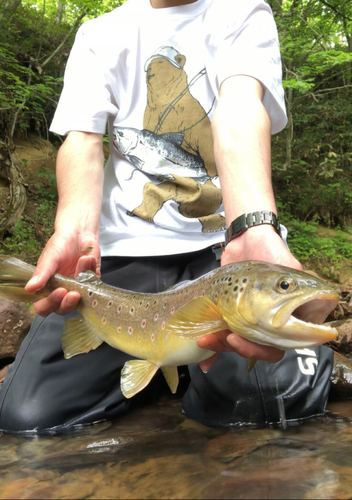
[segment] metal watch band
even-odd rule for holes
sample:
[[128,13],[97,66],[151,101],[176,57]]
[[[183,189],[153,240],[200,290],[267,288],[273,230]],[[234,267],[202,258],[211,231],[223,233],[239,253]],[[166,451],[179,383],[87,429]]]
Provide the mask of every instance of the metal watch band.
[[225,235],[225,246],[232,240],[242,234],[251,227],[264,224],[269,224],[273,226],[278,234],[281,236],[280,223],[275,213],[268,211],[258,211],[246,214],[243,214],[234,220],[227,229]]

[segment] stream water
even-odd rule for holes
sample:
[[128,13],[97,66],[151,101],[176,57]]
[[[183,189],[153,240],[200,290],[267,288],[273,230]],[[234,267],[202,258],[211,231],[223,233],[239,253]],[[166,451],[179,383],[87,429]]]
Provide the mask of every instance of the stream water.
[[285,429],[210,429],[182,416],[180,400],[165,398],[155,405],[138,409],[115,423],[107,422],[81,428],[65,435],[23,437],[7,435],[0,436],[0,499],[240,499],[352,499],[352,401],[329,404],[327,417],[307,422],[302,425]]

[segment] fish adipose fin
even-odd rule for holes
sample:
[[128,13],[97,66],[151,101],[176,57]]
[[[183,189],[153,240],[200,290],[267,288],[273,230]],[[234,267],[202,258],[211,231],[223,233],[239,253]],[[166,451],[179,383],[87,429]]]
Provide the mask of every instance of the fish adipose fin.
[[178,371],[176,366],[162,366],[161,369],[169,387],[172,393],[175,394],[178,386],[179,380]]
[[195,339],[195,338],[222,330],[228,329],[228,325],[224,320],[218,308],[209,298],[203,296],[194,299],[174,313],[166,324],[166,332],[169,334],[174,334],[186,339]]
[[121,381],[120,379],[121,390],[123,394],[127,399],[132,397],[143,389],[148,385],[159,368],[160,367],[150,361],[142,360],[132,360],[126,362],[121,372]]
[[62,339],[62,345],[64,353],[64,357],[68,359],[74,356],[82,353],[86,353],[99,347],[103,342],[97,335],[95,331],[86,319],[82,316],[78,316],[76,317],[67,319],[64,327]]

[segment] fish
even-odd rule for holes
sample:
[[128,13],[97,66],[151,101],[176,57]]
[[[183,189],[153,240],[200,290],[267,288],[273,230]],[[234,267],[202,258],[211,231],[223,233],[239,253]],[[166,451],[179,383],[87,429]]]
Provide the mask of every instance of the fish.
[[192,178],[198,182],[203,183],[210,179],[205,168],[204,163],[201,157],[190,153],[181,147],[184,138],[184,134],[180,132],[172,133],[172,132],[159,135],[145,129],[141,130],[127,127],[113,127],[113,143],[116,149],[132,163],[135,167],[144,172],[167,180],[176,180],[172,173],[178,176]]
[[126,362],[121,372],[121,390],[126,398],[130,398],[147,386],[157,371],[161,369],[172,392],[176,392],[178,384],[177,366],[200,362],[212,356],[215,351],[199,348],[195,340],[200,336],[228,329],[256,343],[285,350],[314,347],[336,339],[338,331],[322,323],[339,302],[339,295],[336,290],[322,280],[304,272],[274,264],[257,261],[246,261],[225,265],[194,280],[182,282],[160,293],[140,293],[118,288],[105,284],[91,271],[81,273],[75,278],[54,274],[44,288],[31,295],[23,289],[34,272],[34,267],[12,256],[0,255],[0,294],[12,300],[34,302],[49,295],[54,289],[61,287],[79,292],[82,296],[77,308],[81,314],[66,320],[62,336],[62,346],[65,359],[97,349],[104,342],[136,358]]

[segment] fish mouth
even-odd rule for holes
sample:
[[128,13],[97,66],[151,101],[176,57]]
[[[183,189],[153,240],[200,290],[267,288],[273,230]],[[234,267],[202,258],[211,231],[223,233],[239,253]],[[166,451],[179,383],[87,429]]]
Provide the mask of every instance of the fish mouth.
[[334,310],[338,303],[340,298],[338,292],[322,292],[317,295],[315,291],[311,296],[301,297],[295,304],[289,303],[285,304],[277,310],[272,319],[272,326],[287,332],[295,330],[296,341],[300,333],[304,336],[308,334],[312,334],[312,340],[315,339],[319,343],[324,343],[336,339],[338,333],[336,329],[323,324],[328,315]]

